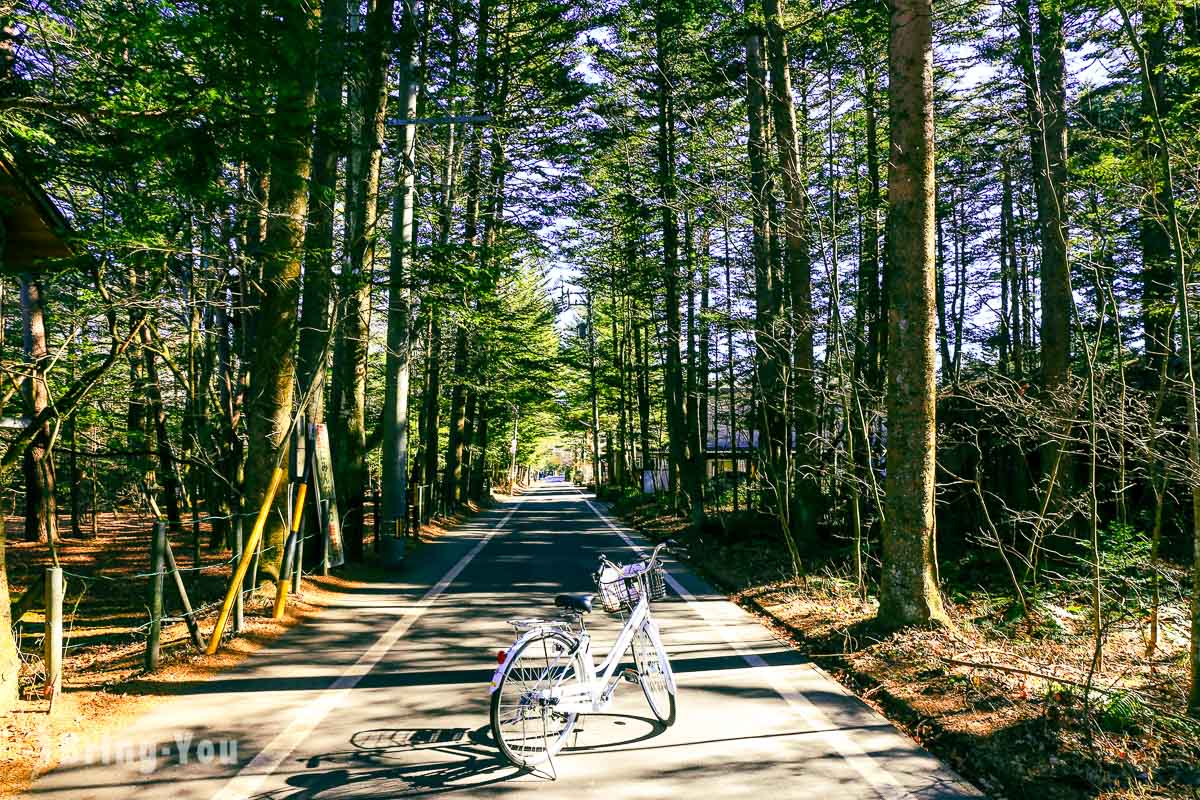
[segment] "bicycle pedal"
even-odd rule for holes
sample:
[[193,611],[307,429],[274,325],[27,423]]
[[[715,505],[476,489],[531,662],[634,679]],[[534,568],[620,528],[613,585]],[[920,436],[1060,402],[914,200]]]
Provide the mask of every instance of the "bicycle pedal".
[[622,678],[627,682],[635,684],[640,684],[640,678],[638,672],[633,669],[625,669],[622,673]]

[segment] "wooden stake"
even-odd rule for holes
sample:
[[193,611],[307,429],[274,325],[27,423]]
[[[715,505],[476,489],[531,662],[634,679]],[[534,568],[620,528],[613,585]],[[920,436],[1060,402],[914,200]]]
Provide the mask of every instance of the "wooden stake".
[[145,663],[145,672],[152,672],[157,669],[159,660],[159,651],[163,610],[165,542],[166,538],[166,522],[161,520],[155,523],[152,536],[151,559],[152,568],[150,606],[151,622],[146,644]]
[[63,578],[62,569],[58,567],[46,567],[43,578],[45,611],[44,657],[46,672],[46,696],[49,700],[51,709],[61,690],[63,648],[63,621],[62,617],[63,599]]
[[286,470],[278,467],[275,471],[247,543],[241,554],[237,567],[234,572],[223,605],[207,647],[207,654],[215,654],[220,645],[223,632],[236,598],[241,596],[241,587],[250,562],[248,555],[254,553],[260,540],[275,497],[280,485],[286,477]]
[[[199,651],[204,651],[205,643],[197,621],[194,614],[186,588],[175,559],[168,537],[164,539],[167,565],[173,576],[175,584],[184,612],[184,619],[187,625],[194,644]],[[199,566],[198,561],[195,566]]]

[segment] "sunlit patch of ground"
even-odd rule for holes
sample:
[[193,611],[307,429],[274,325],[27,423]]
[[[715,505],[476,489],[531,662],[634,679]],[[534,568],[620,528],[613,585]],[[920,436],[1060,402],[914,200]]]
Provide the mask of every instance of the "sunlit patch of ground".
[[[855,585],[840,568],[811,566],[812,574],[796,579],[785,576],[788,558],[782,545],[754,532],[739,531],[738,537],[702,536],[703,545],[693,545],[688,560],[734,599],[916,739],[994,797],[1036,797],[1040,799],[1200,798],[1200,722],[1181,715],[1187,684],[1187,607],[1177,600],[1162,606],[1160,640],[1153,654],[1148,654],[1145,615],[1106,620],[1102,665],[1093,671],[1094,635],[1087,599],[1046,592],[1025,616],[1008,602],[970,593],[951,606],[953,629],[882,632],[872,624],[878,607],[874,598],[860,599]],[[652,538],[687,537],[679,519],[634,509],[625,518]]]
[[[343,590],[383,578],[387,573],[373,562],[371,542],[367,543],[368,563],[347,565],[329,576],[305,575],[300,596],[291,595],[283,620],[270,619],[275,596],[269,584],[247,600],[242,634],[226,642],[215,656],[196,652],[182,620],[162,627],[160,667],[151,683],[142,684],[149,585],[143,574],[150,571],[149,543],[152,519],[139,514],[101,514],[95,538],[62,539],[57,554],[65,575],[63,692],[52,708],[41,695],[45,672],[40,653],[43,617],[40,607],[26,614],[18,627],[22,656],[22,699],[14,711],[0,719],[0,798],[20,796],[34,778],[54,765],[48,761],[49,744],[71,734],[84,747],[90,740],[126,727],[132,718],[149,709],[161,696],[173,694],[172,687],[212,676],[238,664],[292,626],[334,601]],[[177,564],[188,576],[188,591],[194,607],[203,608],[200,627],[206,637],[211,633],[218,608],[229,583],[231,551],[207,548],[209,531],[203,527],[200,566],[213,565],[195,575],[191,535],[171,538]],[[21,541],[21,520],[8,520],[8,569],[14,603],[52,561],[47,544]],[[427,523],[410,555],[419,557],[421,544],[442,536],[455,520]],[[165,586],[166,614],[180,614],[170,578]]]

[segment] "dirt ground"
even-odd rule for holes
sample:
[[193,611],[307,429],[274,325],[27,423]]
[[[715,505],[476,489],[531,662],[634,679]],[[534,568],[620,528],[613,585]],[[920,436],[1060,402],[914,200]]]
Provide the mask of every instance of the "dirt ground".
[[[375,563],[371,539],[367,539],[368,563],[343,566],[328,576],[305,574],[300,595],[290,595],[283,620],[271,620],[274,592],[263,589],[246,599],[244,629],[213,657],[195,651],[184,622],[177,620],[162,626],[160,669],[154,673],[154,692],[142,685],[148,607],[151,517],[132,513],[101,514],[96,538],[60,540],[57,556],[64,571],[64,639],[63,690],[53,707],[40,695],[45,674],[40,653],[43,617],[40,608],[26,613],[17,629],[22,656],[22,698],[15,710],[0,719],[0,798],[19,797],[35,777],[53,766],[50,744],[70,734],[82,742],[122,728],[156,702],[156,696],[171,695],[171,684],[210,677],[241,662],[285,630],[322,610],[344,589],[384,577],[384,570]],[[190,535],[172,538],[172,547],[194,607],[201,608],[200,629],[208,637],[232,572],[230,550],[202,548],[200,570],[194,570]],[[52,560],[47,545],[20,541],[21,521],[9,519],[7,556],[13,603]],[[410,551],[410,557],[419,557],[421,544],[442,535],[457,520],[449,519],[423,526],[420,540]],[[165,589],[167,615],[181,614],[170,578]]]
[[[1093,638],[1090,615],[1067,599],[1043,603],[1026,619],[982,597],[951,604],[953,628],[883,632],[872,626],[877,607],[874,599],[860,600],[853,581],[829,568],[798,579],[784,579],[778,565],[789,563],[781,545],[775,552],[759,538],[733,545],[709,539],[700,547],[693,546],[686,559],[740,603],[895,723],[993,797],[1053,800],[1148,798],[1200,798],[1200,723],[1181,715],[1187,683],[1187,608],[1181,604],[1164,606],[1161,640],[1153,655],[1147,655],[1144,619],[1107,626],[1101,668],[1092,671]],[[651,538],[684,537],[680,520],[633,510],[624,518]]]

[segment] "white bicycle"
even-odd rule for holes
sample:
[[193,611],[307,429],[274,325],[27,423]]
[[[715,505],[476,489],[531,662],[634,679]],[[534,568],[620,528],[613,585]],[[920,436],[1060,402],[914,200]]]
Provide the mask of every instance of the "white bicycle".
[[[616,643],[597,667],[582,616],[592,610],[594,594],[559,594],[554,602],[564,613],[559,620],[527,619],[510,620],[519,636],[512,646],[498,654],[499,665],[491,681],[491,730],[502,755],[517,767],[531,767],[550,759],[564,746],[580,714],[604,712],[622,680],[640,684],[654,716],[665,726],[673,725],[676,717],[676,684],[660,634],[650,612],[650,601],[664,599],[666,591],[664,572],[658,557],[665,545],[660,543],[649,557],[623,567],[602,556],[595,580],[602,607],[609,613],[628,614]],[[632,649],[635,668],[617,672],[626,649]]]

